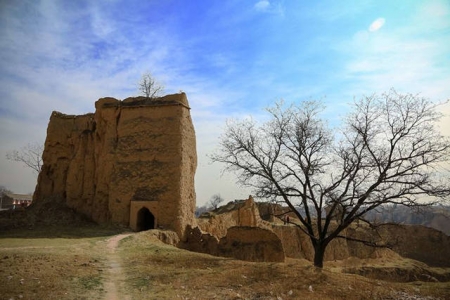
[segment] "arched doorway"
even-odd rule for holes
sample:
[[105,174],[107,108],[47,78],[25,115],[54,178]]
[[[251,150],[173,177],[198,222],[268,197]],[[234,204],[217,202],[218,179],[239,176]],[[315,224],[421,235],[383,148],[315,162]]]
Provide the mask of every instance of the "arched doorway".
[[155,227],[155,219],[154,215],[150,212],[148,208],[144,207],[143,207],[138,211],[137,216],[137,223],[136,230],[139,231],[143,231],[156,228]]

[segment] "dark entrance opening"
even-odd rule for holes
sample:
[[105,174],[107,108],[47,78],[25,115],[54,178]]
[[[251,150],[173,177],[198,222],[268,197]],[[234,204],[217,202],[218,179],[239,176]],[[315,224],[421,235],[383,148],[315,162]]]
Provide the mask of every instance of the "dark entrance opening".
[[137,216],[137,228],[136,226],[137,231],[143,231],[156,228],[155,227],[155,217],[145,206],[138,211]]

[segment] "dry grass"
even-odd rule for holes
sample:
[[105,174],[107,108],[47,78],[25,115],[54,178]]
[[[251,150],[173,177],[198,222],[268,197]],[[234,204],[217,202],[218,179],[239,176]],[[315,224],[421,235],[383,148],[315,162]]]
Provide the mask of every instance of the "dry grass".
[[90,299],[92,295],[101,292],[102,282],[101,257],[96,253],[90,252],[96,240],[82,239],[69,241],[65,239],[30,239],[23,241],[12,239],[1,239],[0,244],[0,293],[4,299]]
[[104,293],[102,284],[104,269],[103,246],[105,238],[117,232],[116,228],[84,227],[71,228],[67,227],[42,227],[37,229],[12,230],[0,233],[0,299],[101,299]]
[[[166,299],[362,299],[405,299],[406,295],[415,295],[417,299],[450,299],[450,282],[420,282],[402,283],[380,280],[342,272],[347,268],[377,267],[376,261],[351,260],[328,263],[322,271],[316,270],[309,261],[289,259],[284,263],[253,263],[195,253],[183,250],[164,244],[148,233],[142,232],[125,238],[120,242],[115,254],[120,258],[124,289],[118,299]],[[28,231],[16,232],[17,237],[0,237],[0,299],[56,299],[104,299],[106,294],[104,288],[110,266],[106,246],[107,240],[113,232],[93,226],[85,236],[77,229],[74,234],[70,234],[70,229],[62,233],[47,233],[54,238],[35,237]],[[405,260],[398,263],[395,267],[407,266],[409,261]],[[391,267],[393,263],[384,261],[385,267]]]
[[132,299],[145,299],[151,295],[151,299],[304,299],[400,299],[400,295],[431,296],[436,298],[447,299],[450,295],[450,283],[427,283],[423,282],[399,283],[371,279],[357,275],[341,272],[346,266],[344,261],[340,267],[338,262],[327,266],[321,271],[316,270],[309,261],[303,260],[289,259],[284,263],[251,263],[190,252],[165,245],[146,233],[141,233],[129,237],[121,242],[119,253],[121,257],[123,266],[127,273],[127,291]]

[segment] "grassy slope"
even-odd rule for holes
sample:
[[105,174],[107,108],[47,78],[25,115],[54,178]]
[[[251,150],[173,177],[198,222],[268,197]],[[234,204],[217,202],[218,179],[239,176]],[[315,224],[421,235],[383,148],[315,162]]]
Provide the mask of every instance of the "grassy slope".
[[102,288],[104,268],[104,261],[103,256],[105,239],[119,231],[113,228],[89,227],[41,227],[32,229],[20,229],[5,231],[0,231],[0,299],[102,299],[104,292]]
[[[117,250],[125,277],[125,293],[133,299],[278,299],[363,299],[401,299],[403,294],[440,297],[442,299],[450,299],[450,283],[427,283],[423,282],[399,283],[372,279],[357,275],[341,272],[350,265],[357,268],[369,265],[376,262],[349,261],[328,263],[322,272],[316,271],[308,261],[289,259],[284,263],[251,263],[190,252],[166,245],[145,232],[128,237],[121,241]],[[97,227],[83,230],[77,229],[48,229],[29,231],[17,231],[13,234],[0,234],[0,299],[19,299],[19,294],[25,299],[103,299],[105,295],[103,284],[109,267],[106,252],[106,240],[116,231]],[[43,237],[45,232],[52,238]]]
[[345,262],[329,264],[320,273],[313,267],[309,261],[303,260],[288,259],[285,263],[252,263],[217,257],[185,251],[163,244],[145,233],[140,233],[122,240],[119,251],[123,266],[127,273],[127,281],[128,293],[132,299],[144,299],[149,296],[153,299],[173,299],[177,298],[190,299],[275,299],[279,298],[286,299],[384,299],[390,298],[397,299],[404,293],[412,295],[430,295],[444,299],[450,297],[450,283],[426,283],[422,282],[404,283],[397,283],[375,280],[356,275],[343,273],[343,269],[348,267]]

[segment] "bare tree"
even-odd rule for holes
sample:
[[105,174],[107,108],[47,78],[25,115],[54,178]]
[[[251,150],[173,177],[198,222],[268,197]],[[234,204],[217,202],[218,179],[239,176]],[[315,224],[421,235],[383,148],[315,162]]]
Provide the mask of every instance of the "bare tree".
[[6,158],[9,160],[23,163],[26,166],[30,168],[39,175],[42,165],[42,161],[43,145],[38,143],[29,143],[23,147],[18,150],[13,150],[6,153]]
[[197,218],[201,216],[204,213],[209,211],[208,207],[206,206],[208,205],[204,205],[199,207],[197,206],[196,205],[195,211],[194,213]]
[[221,140],[219,150],[211,156],[213,161],[225,163],[225,170],[237,172],[239,183],[253,188],[258,197],[283,200],[300,221],[297,226],[308,235],[315,250],[314,265],[322,269],[325,249],[332,240],[340,237],[343,230],[356,220],[363,219],[365,214],[385,204],[393,204],[415,207],[445,201],[450,194],[449,171],[443,171],[441,165],[450,159],[450,141],[441,135],[435,125],[440,119],[439,105],[417,95],[408,94],[402,95],[392,89],[385,94],[369,96],[354,102],[352,111],[344,120],[342,130],[332,130],[318,116],[323,109],[321,103],[313,101],[305,102],[298,106],[286,107],[281,102],[267,111],[272,115],[269,121],[259,126],[252,120],[229,122]]
[[158,83],[156,81],[153,76],[149,73],[145,73],[142,77],[139,83],[139,91],[146,97],[150,99],[153,99],[159,96],[163,93],[164,89],[164,87]]
[[[6,186],[1,185],[0,186],[0,197],[2,197],[6,194],[11,193],[13,192],[5,187]],[[1,209],[1,205],[0,207]]]
[[5,194],[13,193],[5,187],[1,185],[0,186],[0,209],[3,209],[4,201],[5,196],[8,196]]
[[210,198],[209,202],[209,206],[214,209],[214,210],[218,208],[218,207],[224,200],[221,196],[220,194],[215,194]]

